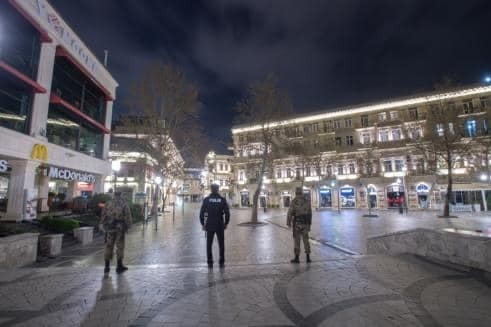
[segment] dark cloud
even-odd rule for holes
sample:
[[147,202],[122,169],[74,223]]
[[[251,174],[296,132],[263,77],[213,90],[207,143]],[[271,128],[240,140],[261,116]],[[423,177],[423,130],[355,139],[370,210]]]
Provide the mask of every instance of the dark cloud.
[[278,76],[281,86],[289,92],[298,111],[302,111],[383,99],[431,89],[434,83],[444,75],[450,75],[463,84],[478,82],[485,72],[491,72],[491,45],[487,38],[491,13],[491,2],[484,0],[453,1],[399,0],[320,0],[304,1],[282,0],[221,0],[199,1],[119,0],[95,0],[73,1],[51,0],[53,4],[89,46],[101,57],[104,49],[110,50],[109,69],[120,83],[116,113],[122,111],[128,86],[146,62],[157,59],[171,62],[181,67],[199,87],[203,108],[202,119],[213,139],[228,141],[234,105],[241,97],[247,85],[271,72]]

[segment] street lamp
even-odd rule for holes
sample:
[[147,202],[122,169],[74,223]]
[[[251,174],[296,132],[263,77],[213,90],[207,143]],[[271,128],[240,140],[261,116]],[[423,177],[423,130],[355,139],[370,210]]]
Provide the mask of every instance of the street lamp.
[[116,192],[117,180],[117,174],[119,171],[121,167],[121,161],[117,160],[113,160],[111,163],[111,167],[113,172],[114,172],[114,188],[113,186],[114,192]]

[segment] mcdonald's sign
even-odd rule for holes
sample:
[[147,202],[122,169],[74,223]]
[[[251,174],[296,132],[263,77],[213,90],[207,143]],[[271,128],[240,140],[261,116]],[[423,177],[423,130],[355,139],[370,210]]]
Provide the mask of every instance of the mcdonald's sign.
[[35,144],[31,153],[31,159],[35,159],[43,161],[47,161],[48,155],[47,147],[45,145],[41,144]]

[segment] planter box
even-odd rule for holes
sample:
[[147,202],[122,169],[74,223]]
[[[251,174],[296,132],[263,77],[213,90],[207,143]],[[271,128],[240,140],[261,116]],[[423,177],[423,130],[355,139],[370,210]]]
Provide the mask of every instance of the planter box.
[[82,243],[82,245],[84,245],[92,243],[93,239],[93,233],[94,227],[81,227],[73,230],[74,234],[75,239],[76,238],[78,242]]
[[12,268],[21,267],[35,262],[37,257],[38,241],[39,233],[24,233],[0,238],[0,268]]
[[61,253],[63,234],[50,234],[48,235],[43,235],[39,237],[39,246],[40,254],[44,256],[52,257],[56,257],[57,256]]

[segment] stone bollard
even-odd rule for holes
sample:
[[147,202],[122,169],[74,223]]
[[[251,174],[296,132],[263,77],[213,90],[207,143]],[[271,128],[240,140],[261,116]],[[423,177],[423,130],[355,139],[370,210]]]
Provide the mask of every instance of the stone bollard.
[[46,235],[43,235],[39,237],[40,246],[39,250],[41,255],[49,257],[54,257],[58,256],[61,252],[63,236],[63,234],[50,234]]
[[94,227],[81,227],[73,230],[74,234],[74,236],[77,240],[78,242],[82,243],[82,245],[90,244],[93,240],[93,233]]

